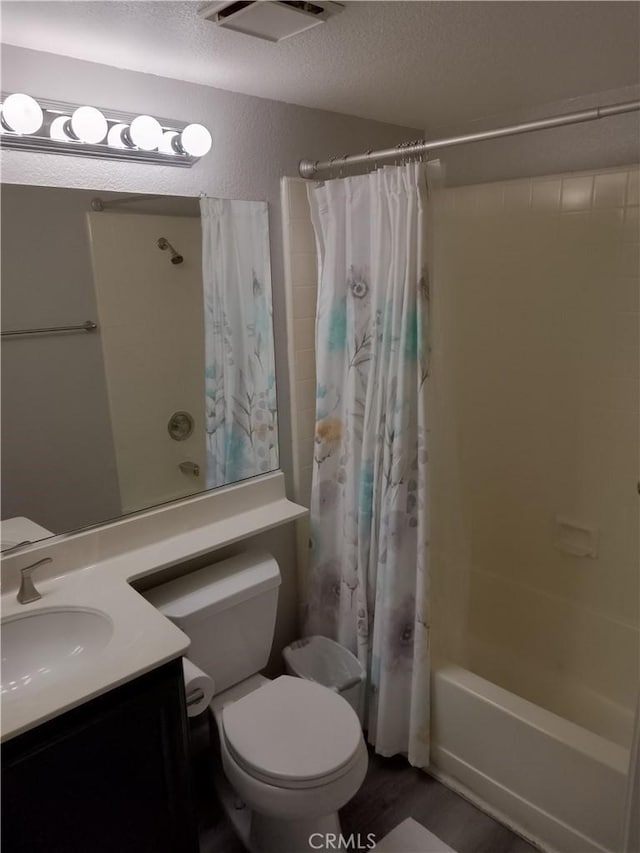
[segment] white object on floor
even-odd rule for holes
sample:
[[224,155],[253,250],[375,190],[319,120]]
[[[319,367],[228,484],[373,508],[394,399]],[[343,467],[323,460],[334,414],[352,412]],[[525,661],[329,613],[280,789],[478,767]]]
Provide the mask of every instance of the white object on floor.
[[408,818],[401,823],[376,844],[376,853],[456,853],[452,849],[412,818]]
[[363,716],[363,694],[365,675],[364,669],[356,657],[347,649],[336,642],[324,636],[311,636],[295,641],[283,650],[283,656],[288,673],[297,677],[317,682],[339,693],[354,709],[361,723]]

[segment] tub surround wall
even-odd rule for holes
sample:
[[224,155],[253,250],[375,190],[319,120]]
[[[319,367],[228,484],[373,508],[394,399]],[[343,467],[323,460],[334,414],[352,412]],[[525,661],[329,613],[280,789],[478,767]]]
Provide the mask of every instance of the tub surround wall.
[[[472,560],[468,649],[471,668],[489,680],[621,744],[629,745],[640,661],[637,490],[639,414],[639,291],[638,168],[568,174],[448,189],[443,244],[444,284],[452,289],[454,324],[448,329],[466,519],[470,519]],[[593,557],[571,553],[576,542],[563,525],[566,521],[585,530],[578,535],[596,549]]]

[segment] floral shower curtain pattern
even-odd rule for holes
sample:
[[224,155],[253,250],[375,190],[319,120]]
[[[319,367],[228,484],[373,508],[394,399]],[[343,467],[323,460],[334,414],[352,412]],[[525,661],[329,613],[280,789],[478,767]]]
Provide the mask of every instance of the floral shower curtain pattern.
[[426,397],[429,373],[429,290],[426,249],[427,187],[425,165],[414,163],[308,187],[319,257],[319,283],[317,325],[317,412],[311,510],[311,552],[306,632],[328,635],[354,652],[368,673],[365,725],[370,741],[383,756],[404,753],[416,767],[429,764],[429,599],[427,478],[428,474]]
[[278,468],[275,372],[273,339],[268,219],[267,203],[208,198],[200,198],[202,231],[205,347],[206,487],[212,488]]

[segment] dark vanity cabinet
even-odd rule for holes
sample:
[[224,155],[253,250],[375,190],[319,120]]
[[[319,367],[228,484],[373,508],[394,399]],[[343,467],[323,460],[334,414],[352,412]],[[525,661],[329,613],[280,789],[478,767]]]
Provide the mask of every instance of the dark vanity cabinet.
[[2,749],[2,853],[198,853],[198,841],[191,800],[188,754],[188,731],[181,661],[177,659],[5,743]]

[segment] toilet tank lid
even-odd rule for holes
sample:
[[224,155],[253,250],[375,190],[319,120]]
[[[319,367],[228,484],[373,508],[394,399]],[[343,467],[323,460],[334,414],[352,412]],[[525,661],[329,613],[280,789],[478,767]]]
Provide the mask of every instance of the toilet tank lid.
[[201,611],[203,615],[226,609],[281,584],[279,566],[273,556],[265,552],[246,552],[190,573],[145,592],[145,598],[168,617],[178,623],[186,617],[194,617]]

